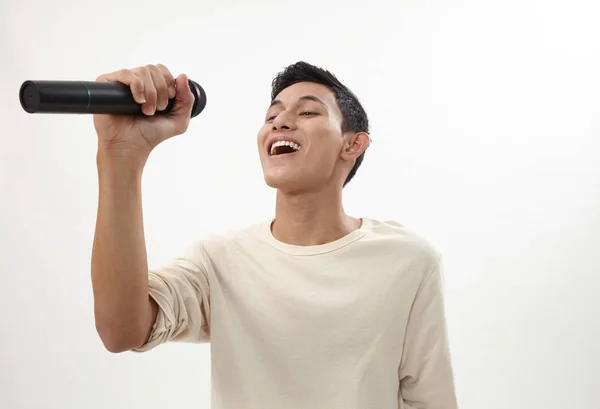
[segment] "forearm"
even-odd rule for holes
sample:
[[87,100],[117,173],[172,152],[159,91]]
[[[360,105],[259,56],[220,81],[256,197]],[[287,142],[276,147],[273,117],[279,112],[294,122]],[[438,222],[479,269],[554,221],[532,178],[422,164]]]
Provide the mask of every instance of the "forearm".
[[151,326],[156,313],[149,299],[148,290],[148,267],[143,224],[141,186],[143,164],[124,158],[118,158],[99,150],[97,161],[98,168],[99,196],[97,219],[92,255],[91,270],[96,326],[99,334],[107,349],[116,352],[134,347],[141,342]]

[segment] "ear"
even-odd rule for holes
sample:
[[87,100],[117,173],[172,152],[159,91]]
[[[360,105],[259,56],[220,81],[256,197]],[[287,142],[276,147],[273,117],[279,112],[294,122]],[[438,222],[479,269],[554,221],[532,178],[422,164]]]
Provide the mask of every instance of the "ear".
[[341,157],[345,160],[352,161],[359,157],[368,147],[371,141],[370,136],[364,132],[355,133],[347,134],[347,136],[341,153]]

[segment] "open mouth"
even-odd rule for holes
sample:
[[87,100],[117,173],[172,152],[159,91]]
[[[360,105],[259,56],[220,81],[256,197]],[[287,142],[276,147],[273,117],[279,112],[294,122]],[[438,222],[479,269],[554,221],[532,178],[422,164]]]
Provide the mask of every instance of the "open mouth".
[[278,141],[272,144],[269,152],[270,156],[276,156],[290,154],[297,152],[301,149],[301,146],[294,142],[288,141]]

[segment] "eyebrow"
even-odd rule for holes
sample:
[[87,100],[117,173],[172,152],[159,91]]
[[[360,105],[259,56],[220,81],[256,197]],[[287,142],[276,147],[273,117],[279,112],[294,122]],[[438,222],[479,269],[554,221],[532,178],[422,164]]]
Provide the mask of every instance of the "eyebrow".
[[[306,95],[299,98],[299,101],[306,100],[314,101],[319,103],[327,107],[327,103],[326,105],[322,100],[315,96],[311,95]],[[281,104],[283,103],[279,100],[276,99],[271,102],[269,109],[275,105]]]

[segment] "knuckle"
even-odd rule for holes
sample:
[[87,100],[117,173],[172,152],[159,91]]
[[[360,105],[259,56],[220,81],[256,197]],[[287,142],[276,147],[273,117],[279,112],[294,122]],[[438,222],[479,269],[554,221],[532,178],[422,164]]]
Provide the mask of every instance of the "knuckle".
[[155,81],[155,86],[159,92],[166,92],[167,90],[167,85],[165,80],[160,77]]
[[167,67],[163,64],[157,64],[157,69],[166,77],[172,77],[171,73]]
[[154,72],[154,73],[158,72],[158,68],[155,65],[149,64],[144,67],[148,72]]
[[153,104],[156,103],[157,97],[157,92],[155,88],[151,87],[147,87],[145,91],[147,98],[148,102],[153,103]]
[[143,80],[139,77],[136,76],[133,80],[131,85],[141,90],[145,89]]
[[144,67],[141,66],[136,68],[132,71],[136,74],[141,76],[145,76],[148,72],[148,69],[145,67]]
[[167,82],[172,82],[174,79],[171,72],[169,70],[164,64],[160,64],[160,63],[156,65],[156,66],[161,75],[164,77]]

